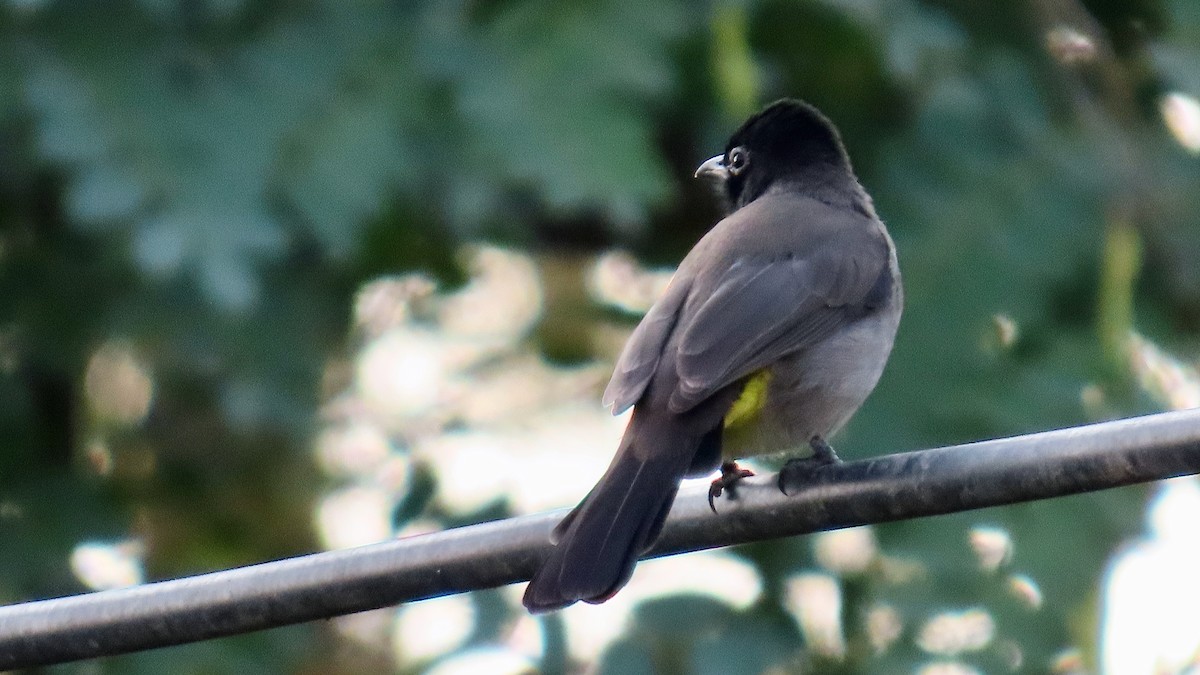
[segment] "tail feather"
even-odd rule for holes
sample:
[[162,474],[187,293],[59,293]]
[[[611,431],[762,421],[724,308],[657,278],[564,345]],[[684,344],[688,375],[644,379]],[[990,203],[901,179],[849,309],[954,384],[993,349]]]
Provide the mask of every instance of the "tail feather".
[[627,583],[638,559],[658,536],[695,451],[679,448],[680,443],[687,443],[686,435],[662,434],[658,440],[675,444],[677,451],[668,446],[658,446],[647,452],[633,452],[632,443],[637,434],[631,428],[610,468],[581,504],[570,513],[555,530],[556,546],[528,585],[523,601],[526,607],[535,612],[547,611],[567,606],[578,600],[597,603],[608,599]]

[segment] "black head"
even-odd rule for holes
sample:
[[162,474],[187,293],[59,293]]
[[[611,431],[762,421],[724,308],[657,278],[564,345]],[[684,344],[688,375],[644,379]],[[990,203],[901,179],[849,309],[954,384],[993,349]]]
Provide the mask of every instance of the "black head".
[[812,106],[798,100],[784,99],[770,105],[746,121],[731,137],[724,153],[705,162],[696,172],[696,176],[712,176],[721,181],[723,190],[733,208],[739,208],[777,185],[784,185],[828,202],[857,206],[866,196],[855,177],[837,131],[830,121]]

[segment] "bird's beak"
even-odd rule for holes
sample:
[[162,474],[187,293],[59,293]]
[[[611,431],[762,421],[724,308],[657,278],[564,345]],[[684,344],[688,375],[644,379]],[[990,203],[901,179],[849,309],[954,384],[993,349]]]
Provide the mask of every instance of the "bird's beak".
[[730,173],[724,162],[724,154],[712,157],[701,164],[694,173],[695,178],[711,176],[720,180],[725,180],[729,178]]

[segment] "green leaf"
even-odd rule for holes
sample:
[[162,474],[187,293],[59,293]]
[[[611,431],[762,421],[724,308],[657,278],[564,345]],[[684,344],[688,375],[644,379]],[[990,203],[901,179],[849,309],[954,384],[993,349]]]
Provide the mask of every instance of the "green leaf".
[[672,4],[650,6],[630,0],[591,3],[512,2],[485,19],[469,23],[463,4],[443,2],[430,8],[424,18],[425,29],[419,34],[418,52],[426,72],[451,84],[468,148],[463,169],[470,173],[501,178],[512,188],[530,188],[555,211],[598,210],[629,218],[666,196],[667,174],[654,150],[653,129],[645,115],[645,106],[667,94],[671,87],[669,53],[663,48],[683,27],[680,9]]

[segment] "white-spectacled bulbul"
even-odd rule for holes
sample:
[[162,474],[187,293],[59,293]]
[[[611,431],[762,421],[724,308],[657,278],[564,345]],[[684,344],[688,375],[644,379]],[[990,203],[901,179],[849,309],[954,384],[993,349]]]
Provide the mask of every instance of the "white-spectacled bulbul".
[[729,139],[725,152],[702,163],[695,175],[717,180],[731,210],[686,255],[665,292],[631,334],[602,400],[618,414],[633,405],[632,415],[612,464],[584,500],[555,528],[552,551],[527,586],[523,603],[534,613],[565,607],[579,600],[595,603],[609,599],[629,580],[637,560],[658,537],[682,479],[723,470],[710,495],[716,495],[746,473],[723,460],[786,450],[807,442],[819,456],[833,457],[824,440],[841,428],[875,387],[892,348],[904,301],[893,242],[856,177],[835,127],[815,108],[796,100],[781,100],[752,117]]

